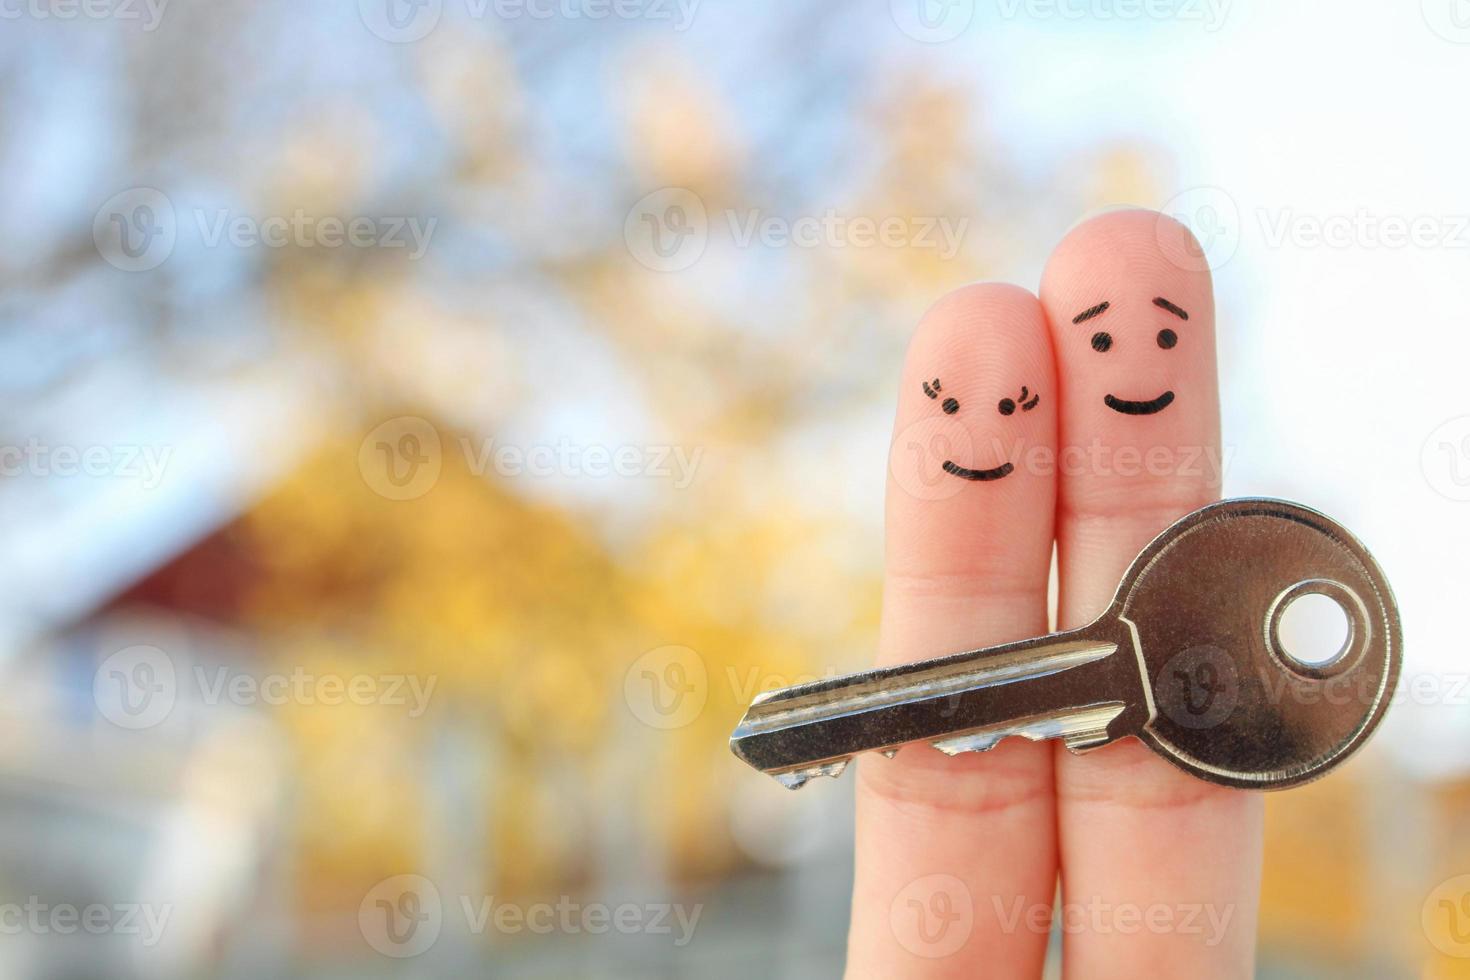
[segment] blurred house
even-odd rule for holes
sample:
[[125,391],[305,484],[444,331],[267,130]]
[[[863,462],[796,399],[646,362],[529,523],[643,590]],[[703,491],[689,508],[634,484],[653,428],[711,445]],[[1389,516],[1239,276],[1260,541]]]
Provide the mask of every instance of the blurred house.
[[[181,971],[265,924],[277,952],[293,943],[357,948],[356,907],[375,882],[406,869],[424,869],[463,894],[533,895],[621,884],[632,889],[691,875],[694,881],[744,862],[728,834],[729,772],[711,759],[747,691],[720,683],[708,711],[673,732],[649,728],[624,703],[624,675],[637,653],[664,643],[671,627],[715,657],[726,649],[750,658],[759,647],[741,627],[692,619],[660,576],[649,577],[566,514],[474,469],[473,441],[413,415],[438,441],[435,477],[414,499],[403,499],[372,470],[370,438],[304,436],[285,454],[274,432],[233,432],[224,475],[207,481],[198,455],[131,503],[126,525],[85,516],[100,497],[39,479],[3,488],[46,514],[52,551],[17,549],[9,568],[10,684],[28,691],[11,717],[10,770],[0,781],[0,814],[25,846],[2,877],[15,889],[64,894],[44,867],[132,896],[152,888],[192,915]],[[86,839],[113,850],[93,853],[78,845],[79,824],[49,814],[62,798],[69,811],[106,829]],[[109,819],[120,800],[147,800],[129,822]],[[683,784],[662,779],[658,766],[705,772]],[[68,579],[56,569],[57,554],[87,575]],[[245,931],[239,916],[268,895]],[[228,415],[216,412],[198,423],[218,429]],[[68,528],[97,530],[75,541]],[[158,530],[139,545],[138,527]]]

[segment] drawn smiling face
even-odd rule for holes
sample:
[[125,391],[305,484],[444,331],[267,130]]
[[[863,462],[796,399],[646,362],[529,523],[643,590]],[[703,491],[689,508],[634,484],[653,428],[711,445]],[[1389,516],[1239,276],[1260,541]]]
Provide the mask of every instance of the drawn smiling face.
[[[975,469],[962,466],[952,460],[946,459],[941,466],[944,472],[968,481],[987,482],[1002,479],[1014,471],[1014,464],[1008,460],[994,467],[983,469]],[[998,402],[996,409],[1001,416],[1013,416],[1018,409],[1028,413],[1040,403],[1040,395],[1032,393],[1026,386],[1022,386],[1018,398],[1005,397]],[[933,400],[940,400],[942,393],[941,380],[937,378],[924,382],[922,387],[926,396]],[[946,415],[956,415],[962,407],[955,397],[944,397],[940,407]]]
[[[1103,402],[1110,409],[1121,414],[1136,416],[1153,415],[1169,407],[1175,400],[1175,391],[1167,389],[1150,398],[1137,400],[1122,398],[1111,392],[1104,394]],[[1099,321],[1098,326],[1106,325],[1101,320],[1112,308],[1112,302],[1105,300],[1075,315],[1071,322],[1075,326],[1092,321]],[[1189,321],[1189,312],[1170,300],[1160,296],[1152,299],[1152,306],[1164,312],[1160,316],[1176,318],[1181,323]],[[1090,344],[1095,353],[1106,355],[1114,349],[1114,338],[1111,332],[1101,329],[1091,335]],[[1174,349],[1179,341],[1179,334],[1167,324],[1156,332],[1154,340],[1159,348],[1166,351]]]

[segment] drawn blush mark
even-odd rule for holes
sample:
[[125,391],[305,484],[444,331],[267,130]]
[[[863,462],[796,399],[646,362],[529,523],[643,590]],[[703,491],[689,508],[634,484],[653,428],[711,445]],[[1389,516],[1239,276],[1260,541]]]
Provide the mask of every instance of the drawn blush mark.
[[946,472],[969,481],[988,482],[1003,478],[1011,473],[1014,468],[1013,463],[1007,462],[990,469],[971,469],[959,466],[951,461],[946,461],[942,468]]
[[1153,399],[1145,401],[1137,401],[1120,399],[1110,394],[1105,395],[1104,401],[1108,408],[1123,414],[1140,416],[1154,414],[1169,406],[1174,401],[1175,393],[1171,390],[1165,392]]

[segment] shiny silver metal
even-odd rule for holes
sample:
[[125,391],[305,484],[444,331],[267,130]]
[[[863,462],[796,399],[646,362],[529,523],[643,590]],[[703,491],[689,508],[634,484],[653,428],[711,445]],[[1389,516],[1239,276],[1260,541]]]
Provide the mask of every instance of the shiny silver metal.
[[[1403,647],[1397,607],[1384,575],[1367,550],[1345,529],[1319,512],[1285,501],[1249,497],[1212,504],[1183,517],[1153,540],[1130,565],[1107,611],[1080,629],[768,692],[756,698],[730,738],[735,755],[794,789],[816,775],[839,775],[855,753],[893,752],[906,743],[927,741],[946,754],[989,749],[1006,736],[1061,739],[1075,753],[1135,735],[1180,768],[1210,782],[1251,789],[1280,789],[1322,776],[1363,744],[1382,719],[1398,679]],[[1283,648],[1277,627],[1291,600],[1308,593],[1327,595],[1345,611],[1349,636],[1336,656],[1324,663],[1303,663]]]

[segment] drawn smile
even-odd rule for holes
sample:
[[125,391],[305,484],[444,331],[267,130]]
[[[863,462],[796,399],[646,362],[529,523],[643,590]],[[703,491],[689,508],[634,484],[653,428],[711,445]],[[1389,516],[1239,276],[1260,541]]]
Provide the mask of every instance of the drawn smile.
[[1012,463],[1008,462],[994,468],[979,470],[961,467],[951,461],[945,461],[942,468],[946,472],[964,479],[972,481],[991,481],[1003,478],[1011,473],[1014,468]]
[[1171,389],[1151,400],[1145,401],[1135,401],[1120,399],[1111,394],[1105,395],[1104,401],[1107,406],[1115,411],[1129,415],[1148,415],[1156,413],[1169,406],[1176,397]]

